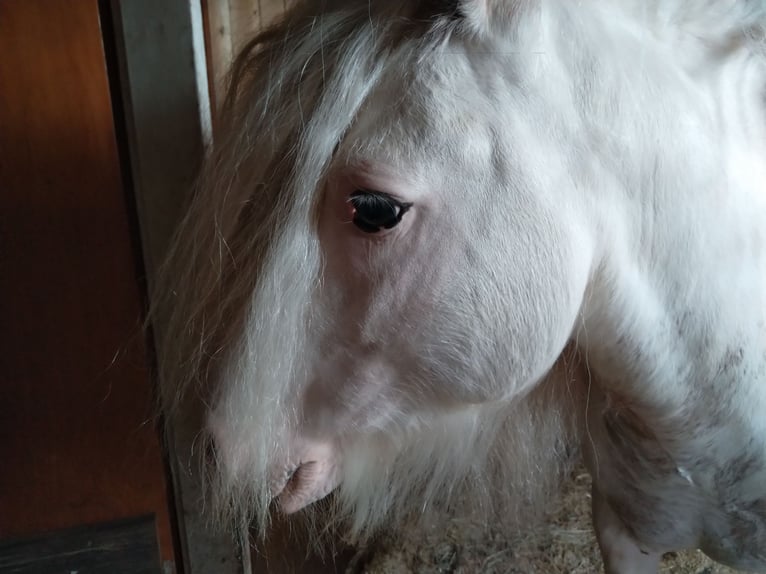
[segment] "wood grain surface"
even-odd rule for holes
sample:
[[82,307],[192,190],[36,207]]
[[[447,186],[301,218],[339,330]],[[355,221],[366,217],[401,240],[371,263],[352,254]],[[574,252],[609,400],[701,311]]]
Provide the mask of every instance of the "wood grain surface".
[[77,527],[40,536],[0,542],[0,574],[51,574],[58,573],[107,574],[162,574],[156,538],[156,526],[152,516],[144,516],[130,519]]
[[155,424],[141,321],[141,294],[129,215],[131,208],[123,191],[96,0],[0,0],[0,462],[0,538],[33,534],[59,528],[145,514],[156,514],[162,557],[173,559],[163,464]]

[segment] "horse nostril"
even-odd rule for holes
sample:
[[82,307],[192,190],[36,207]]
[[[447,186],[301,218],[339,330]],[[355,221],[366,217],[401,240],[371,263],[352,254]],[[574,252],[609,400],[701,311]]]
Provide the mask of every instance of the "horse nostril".
[[292,466],[285,468],[280,482],[281,482],[280,493],[291,488],[291,485],[294,485],[299,479],[299,473],[301,466],[300,464],[298,465]]
[[306,487],[306,484],[311,482],[317,473],[317,463],[313,461],[301,463],[285,473],[287,478],[281,494],[293,495],[299,492]]
[[279,493],[279,498],[283,500],[292,497],[302,488],[304,475],[303,470],[305,466],[301,464],[293,468],[286,470],[284,484]]

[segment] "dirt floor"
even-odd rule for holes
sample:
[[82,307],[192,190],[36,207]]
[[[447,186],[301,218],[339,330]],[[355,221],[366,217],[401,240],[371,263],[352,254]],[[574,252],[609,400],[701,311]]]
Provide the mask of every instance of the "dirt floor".
[[[346,574],[501,574],[594,574],[603,571],[590,519],[590,478],[583,469],[577,469],[566,486],[563,497],[545,524],[523,535],[513,536],[467,522],[454,521],[435,532],[406,535],[406,543],[381,540],[374,548],[359,552],[346,570]],[[661,570],[662,574],[734,574],[736,571],[715,564],[699,552],[671,553],[664,558]]]

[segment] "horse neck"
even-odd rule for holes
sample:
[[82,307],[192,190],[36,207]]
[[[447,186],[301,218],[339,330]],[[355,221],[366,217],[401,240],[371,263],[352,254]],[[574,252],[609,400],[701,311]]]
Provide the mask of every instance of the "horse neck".
[[575,336],[604,387],[633,401],[647,400],[668,410],[683,410],[692,397],[711,392],[730,408],[737,404],[766,406],[766,160],[766,123],[763,96],[766,79],[764,60],[742,48],[691,70],[648,60],[632,81],[623,78],[611,87],[631,90],[618,94],[605,92],[604,98],[621,102],[607,130],[594,120],[588,137],[601,144],[596,151],[600,182],[609,182],[591,195],[598,243],[601,247]]

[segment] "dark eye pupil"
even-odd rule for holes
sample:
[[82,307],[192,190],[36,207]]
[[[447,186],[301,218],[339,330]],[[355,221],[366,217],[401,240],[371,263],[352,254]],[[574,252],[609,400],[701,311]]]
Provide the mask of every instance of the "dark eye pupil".
[[349,199],[354,209],[353,222],[358,228],[367,233],[375,233],[385,229],[390,229],[396,226],[412,205],[407,203],[402,203],[389,195],[382,192],[374,192],[362,190],[358,190],[351,194]]

